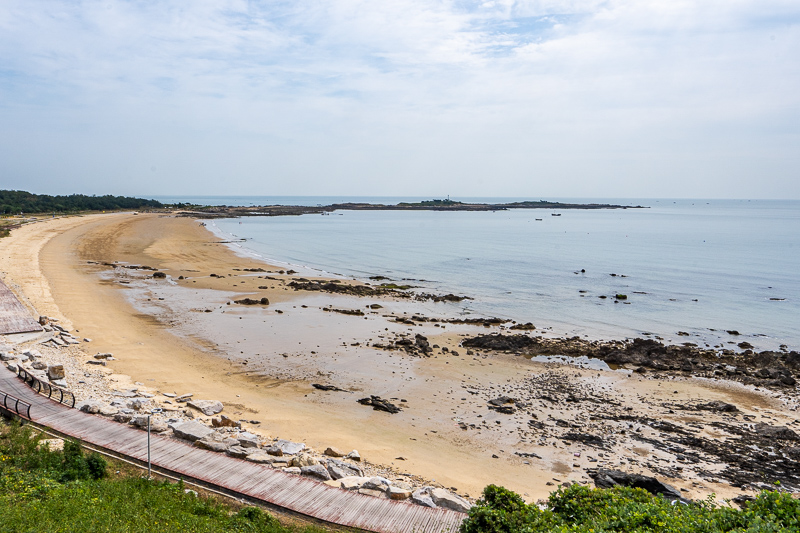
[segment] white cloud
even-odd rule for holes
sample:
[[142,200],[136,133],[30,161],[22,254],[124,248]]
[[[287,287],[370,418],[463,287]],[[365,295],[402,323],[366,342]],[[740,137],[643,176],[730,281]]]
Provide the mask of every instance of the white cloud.
[[[190,183],[210,193],[220,193],[221,176],[228,192],[436,193],[439,189],[479,195],[540,194],[575,196],[584,191],[619,196],[627,193],[712,196],[724,182],[727,196],[800,196],[795,176],[800,118],[799,8],[795,2],[738,0],[681,1],[562,0],[471,2],[406,0],[313,2],[199,1],[188,2],[42,1],[7,0],[0,8],[0,128],[0,172],[33,187],[63,186],[65,175],[79,188],[139,187],[141,192],[181,192]],[[309,185],[297,192],[294,178],[304,178]]]

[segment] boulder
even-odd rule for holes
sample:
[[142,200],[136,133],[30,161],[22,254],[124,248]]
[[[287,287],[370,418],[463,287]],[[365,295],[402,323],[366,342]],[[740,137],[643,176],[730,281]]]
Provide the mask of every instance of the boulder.
[[188,421],[173,425],[172,428],[176,437],[194,442],[215,433],[212,429],[198,422],[192,421]]
[[428,492],[433,488],[429,487],[424,487],[412,492],[411,501],[416,504],[426,507],[435,508],[436,505]]
[[274,458],[271,456],[260,451],[247,455],[246,460],[254,463],[263,464],[268,463],[272,463]]
[[236,437],[238,441],[239,445],[245,448],[258,448],[260,444],[260,437],[254,434],[247,432],[240,432]]
[[36,370],[43,370],[47,369],[47,364],[43,362],[39,361],[36,361],[32,363],[32,368]]
[[325,450],[324,454],[328,456],[335,457],[343,457],[346,455],[335,447],[329,447]]
[[[110,417],[115,415],[120,411],[117,408],[109,405],[104,404],[100,406],[99,414],[103,416]],[[166,425],[165,428],[166,431]]]
[[290,474],[294,474],[297,475],[301,474],[301,469],[298,467],[288,467],[283,469],[283,472]]
[[199,448],[216,452],[224,452],[231,446],[221,441],[214,440],[210,438],[204,438],[195,441],[194,446]]
[[0,352],[0,361],[11,361],[16,359],[16,355],[11,352],[7,352],[3,351],[5,352]]
[[392,482],[388,479],[377,476],[371,477],[364,483],[362,487],[366,489],[374,490],[378,490],[383,492],[387,491]]
[[440,488],[435,488],[430,491],[431,497],[436,506],[445,508],[462,513],[468,513],[472,505],[467,500],[444,489]]
[[214,400],[191,400],[187,402],[188,406],[198,410],[202,412],[205,416],[211,416],[220,413],[223,409],[223,405],[221,402]]
[[755,425],[755,431],[759,436],[772,439],[795,440],[800,440],[797,433],[785,426],[773,426],[763,423],[759,423]]
[[220,418],[212,418],[211,423],[213,427],[226,427],[241,428],[241,423],[232,419],[225,415],[220,415]]
[[383,491],[365,488],[361,488],[357,490],[361,494],[379,498],[386,498],[386,494]]
[[264,451],[269,455],[278,457],[283,456],[283,452],[280,447],[275,446],[271,446],[264,449]]
[[[163,422],[155,420],[151,418],[150,421],[150,431],[158,433],[163,432],[168,430],[167,424]],[[142,429],[146,430],[148,426],[148,416],[138,416],[133,419],[131,423],[135,426]]]
[[349,476],[336,480],[340,482],[339,486],[343,489],[348,490],[356,490],[361,488],[368,478],[360,476]]
[[18,365],[14,363],[10,362],[7,362],[6,365],[8,369],[12,372],[17,372],[18,370]]
[[327,468],[329,473],[333,479],[341,479],[347,477],[351,477],[355,476],[362,477],[364,474],[362,469],[356,465],[351,464],[340,460],[332,459],[327,460]]
[[306,447],[304,443],[297,443],[286,440],[278,440],[273,445],[281,450],[283,454],[294,455],[301,452]]
[[394,486],[390,486],[387,492],[390,499],[395,500],[405,500],[411,498],[412,491],[398,487]]
[[63,365],[58,365],[49,365],[47,368],[47,375],[50,380],[55,380],[64,379],[66,374]]
[[241,447],[243,446],[235,445],[229,447],[226,451],[227,454],[233,457],[242,459],[246,458],[251,451],[253,451],[252,449]]
[[357,450],[352,450],[345,458],[350,459],[358,462],[361,461],[361,457],[358,451]]
[[146,409],[150,404],[150,400],[143,398],[134,398],[127,402],[127,407],[134,410],[139,411]]
[[101,402],[94,400],[88,400],[78,404],[77,407],[79,411],[91,414],[98,414],[103,406]]
[[[310,455],[302,453],[292,458],[289,464],[291,466],[299,467],[303,467],[315,465],[319,464],[319,460]],[[328,479],[330,479],[330,475],[328,475]]]
[[672,486],[658,481],[656,478],[637,474],[630,474],[616,470],[602,469],[588,472],[594,481],[596,488],[610,488],[616,486],[621,486],[645,489],[652,494],[656,495],[660,495],[670,500],[683,500],[679,490]]
[[132,420],[133,416],[132,414],[128,413],[118,413],[113,417],[116,422],[123,423],[128,423]]
[[300,469],[302,475],[316,478],[325,481],[332,480],[326,468],[319,464],[312,464],[307,466],[302,466]]

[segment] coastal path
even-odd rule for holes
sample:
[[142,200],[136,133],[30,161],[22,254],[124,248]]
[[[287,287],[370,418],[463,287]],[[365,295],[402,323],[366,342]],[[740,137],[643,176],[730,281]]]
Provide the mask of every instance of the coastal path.
[[[152,434],[150,445],[153,470],[159,473],[274,509],[298,514],[321,521],[378,533],[456,533],[466,514],[440,508],[428,508],[406,502],[378,498],[336,488],[308,478],[284,473],[265,465],[251,463],[222,454],[196,448],[179,440]],[[0,370],[0,399],[5,394],[31,405],[29,411],[20,409],[20,417],[60,435],[79,439],[89,446],[140,465],[147,465],[147,432],[94,415],[87,414],[52,400],[36,392],[4,366]]]

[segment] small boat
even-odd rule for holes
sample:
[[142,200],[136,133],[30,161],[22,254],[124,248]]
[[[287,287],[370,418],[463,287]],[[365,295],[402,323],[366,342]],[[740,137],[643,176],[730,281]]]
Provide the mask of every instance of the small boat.
[[541,221],[544,219],[538,218],[534,219],[537,221]]
[[551,216],[561,216],[561,214],[559,213],[551,213]]

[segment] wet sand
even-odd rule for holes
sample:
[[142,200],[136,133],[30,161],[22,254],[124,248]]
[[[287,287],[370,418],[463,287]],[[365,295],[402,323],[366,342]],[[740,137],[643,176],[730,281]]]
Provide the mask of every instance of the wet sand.
[[[48,220],[16,230],[10,238],[0,240],[0,264],[8,284],[38,314],[51,316],[93,341],[80,347],[87,354],[113,352],[107,379],[112,383],[141,382],[151,389],[223,401],[228,416],[261,421],[250,429],[266,435],[305,442],[319,451],[330,445],[343,450],[357,449],[368,461],[420,476],[475,498],[487,483],[502,484],[532,500],[545,497],[559,481],[589,481],[584,469],[601,465],[662,476],[655,466],[673,459],[641,441],[617,439],[612,453],[597,454],[592,446],[570,443],[531,429],[528,416],[503,414],[487,409],[487,400],[509,391],[532,390],[530,380],[543,379],[568,384],[600,404],[613,398],[617,408],[660,419],[687,418],[683,413],[670,413],[664,401],[718,400],[734,403],[745,413],[787,424],[794,420],[787,404],[773,394],[732,383],[695,379],[656,379],[620,372],[541,363],[505,354],[471,354],[459,346],[460,336],[488,331],[483,327],[447,324],[445,329],[428,324],[409,326],[384,316],[418,312],[417,302],[293,291],[284,284],[297,275],[248,271],[244,269],[281,270],[235,253],[195,220],[146,214],[114,214]],[[592,421],[589,409],[579,405],[539,402],[537,420],[549,426],[562,419],[597,432],[618,433],[620,424]],[[367,346],[403,334],[419,334],[452,351],[424,358]],[[686,473],[667,482],[686,489],[689,497],[739,494],[740,490]],[[390,398],[404,409],[394,415],[359,405],[356,399],[371,395]],[[166,273],[168,279],[152,279],[152,271],[103,265],[116,262],[122,265],[147,265]],[[269,298],[269,306],[245,306],[229,303],[242,297]],[[322,392],[311,387],[311,383],[331,384],[351,392]],[[329,306],[339,309],[360,309],[366,316],[353,316],[321,310]],[[435,311],[448,317],[448,304],[436,304]],[[703,429],[697,432],[714,438],[713,430]],[[540,458],[519,456],[515,452],[538,454]],[[383,307],[374,311],[366,306],[377,303]]]

